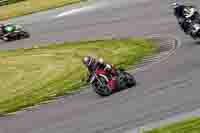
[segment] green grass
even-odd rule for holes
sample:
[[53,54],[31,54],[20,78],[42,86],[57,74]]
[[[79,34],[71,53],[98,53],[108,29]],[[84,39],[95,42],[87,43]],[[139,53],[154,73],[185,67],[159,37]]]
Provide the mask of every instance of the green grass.
[[2,6],[12,4],[19,2],[26,1],[24,0],[0,0],[0,6]]
[[25,15],[41,11],[54,8],[59,7],[66,5],[76,3],[81,1],[79,0],[28,0],[24,1],[9,5],[1,6],[0,11],[0,20],[2,20],[14,17]]
[[142,133],[200,133],[200,118],[192,118],[176,123],[172,124],[159,128],[154,129],[150,131],[146,131]]
[[82,57],[86,55],[90,55],[96,57],[102,57],[108,62],[114,64],[118,67],[128,67],[139,62],[144,56],[151,55],[156,52],[157,48],[153,44],[152,40],[139,39],[135,39],[131,39],[112,40],[108,40],[86,41],[80,42],[66,43],[59,45],[51,45],[51,46],[34,49],[21,49],[13,51],[0,52],[0,114],[4,114],[6,113],[15,111],[21,108],[29,106],[34,105],[40,102],[51,99],[54,97],[69,93],[75,90],[78,90],[81,86],[85,85],[85,81],[83,80],[86,75],[86,69],[83,65],[81,61]]

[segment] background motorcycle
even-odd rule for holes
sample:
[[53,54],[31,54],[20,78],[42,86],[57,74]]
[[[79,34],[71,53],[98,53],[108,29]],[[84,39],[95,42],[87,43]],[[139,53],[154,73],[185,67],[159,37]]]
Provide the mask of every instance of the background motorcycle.
[[4,35],[0,37],[1,40],[6,41],[10,41],[22,39],[29,38],[30,36],[30,35],[26,30],[25,31],[23,27],[19,25],[15,25],[16,29],[14,32],[10,32],[6,34],[4,34]]
[[113,91],[109,88],[108,84],[109,80],[107,76],[106,77],[107,73],[105,71],[98,69],[92,74],[92,76],[90,78],[90,83],[92,86],[92,87],[97,94],[101,96],[108,96],[114,93],[114,92],[122,90],[136,85],[136,81],[134,77],[130,74],[126,72],[124,71],[126,70],[121,69],[117,69],[116,72],[117,72],[116,87]]
[[[187,34],[189,35],[194,39],[200,38],[200,15],[196,7],[195,6],[191,6],[191,13],[186,15],[186,17],[185,18],[178,16],[178,14],[174,8],[174,14],[176,17],[178,21],[178,23],[183,31]],[[186,20],[186,21],[183,20],[187,19]]]

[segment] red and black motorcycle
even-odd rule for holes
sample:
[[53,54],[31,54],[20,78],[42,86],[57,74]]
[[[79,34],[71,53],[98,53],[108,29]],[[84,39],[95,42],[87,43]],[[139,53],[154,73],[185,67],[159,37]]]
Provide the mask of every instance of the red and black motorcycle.
[[89,83],[93,86],[92,87],[97,94],[101,96],[108,96],[114,93],[115,92],[131,87],[136,85],[136,81],[133,75],[130,74],[124,71],[126,70],[122,69],[118,69],[114,70],[116,73],[116,75],[114,76],[109,72],[108,72],[102,69],[96,69],[95,72],[93,72],[89,79]]

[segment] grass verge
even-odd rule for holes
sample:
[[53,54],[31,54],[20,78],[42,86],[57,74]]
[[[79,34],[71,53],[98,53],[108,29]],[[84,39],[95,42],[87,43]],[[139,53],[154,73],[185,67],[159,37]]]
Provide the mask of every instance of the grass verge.
[[14,17],[21,16],[37,12],[42,11],[49,9],[60,7],[66,5],[80,2],[80,0],[28,0],[24,1],[9,5],[1,6],[0,11],[0,20],[3,20]]
[[0,114],[3,114],[15,111],[21,108],[29,106],[34,105],[40,102],[51,99],[54,97],[69,93],[80,88],[81,86],[85,85],[85,81],[83,80],[86,75],[86,69],[83,65],[81,61],[82,57],[86,55],[90,55],[96,57],[103,57],[107,62],[112,63],[116,65],[116,67],[128,67],[141,61],[144,56],[151,55],[156,52],[157,48],[153,44],[152,40],[128,38],[130,39],[108,40],[86,41],[82,42],[78,42],[66,43],[59,45],[53,45],[45,47],[32,49],[21,49],[13,51],[0,52]]
[[190,119],[182,121],[183,122],[180,122],[172,124],[159,128],[154,129],[150,131],[146,131],[142,133],[200,133],[200,118],[190,118]]

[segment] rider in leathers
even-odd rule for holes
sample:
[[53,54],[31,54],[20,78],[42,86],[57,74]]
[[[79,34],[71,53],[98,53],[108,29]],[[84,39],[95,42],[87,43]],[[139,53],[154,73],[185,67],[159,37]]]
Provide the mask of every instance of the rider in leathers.
[[[0,24],[0,36],[2,36],[9,33],[13,32],[17,29],[16,28],[13,24]],[[5,28],[8,28],[9,27],[12,29],[9,31]]]
[[109,75],[105,75],[108,77],[110,76],[113,78],[108,78],[109,80],[109,84],[111,85],[110,89],[113,90],[116,88],[116,73],[112,66],[112,65],[104,63],[104,60],[101,58],[100,57],[97,61],[96,59],[91,57],[92,56],[85,56],[82,61],[83,61],[83,62],[88,69],[90,75],[89,76],[87,82],[89,82],[90,77],[92,74],[97,68],[99,69],[103,69],[105,71],[109,72]]
[[196,22],[200,23],[200,19],[199,15],[200,16],[195,7],[193,6],[188,6],[176,3],[173,3],[174,11],[174,15],[176,16],[181,27],[183,29],[186,34],[190,34],[190,29],[192,25],[191,21],[192,22],[196,21]]

